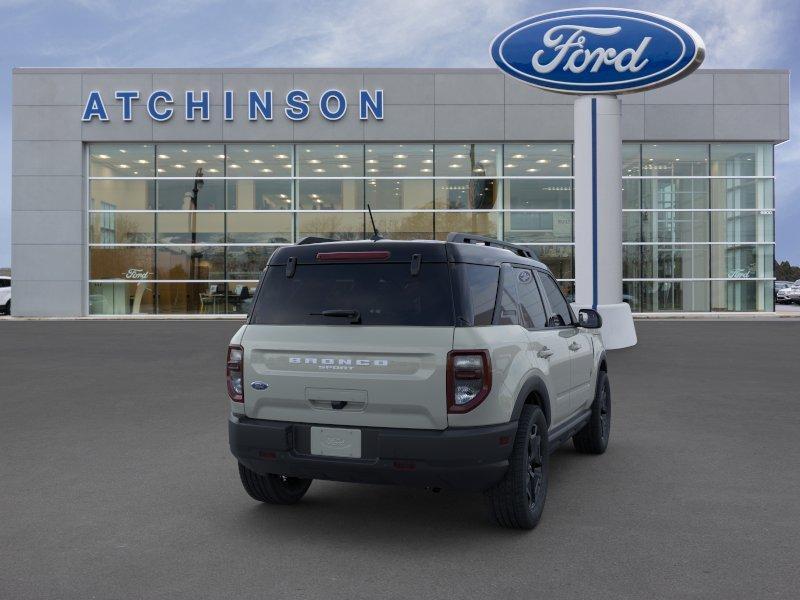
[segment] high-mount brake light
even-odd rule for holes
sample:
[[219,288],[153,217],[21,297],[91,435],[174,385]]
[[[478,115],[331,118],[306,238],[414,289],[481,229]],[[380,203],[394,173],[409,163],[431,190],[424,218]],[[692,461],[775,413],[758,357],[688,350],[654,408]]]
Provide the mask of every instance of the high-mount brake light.
[[244,351],[242,346],[238,345],[230,345],[227,354],[226,374],[228,394],[231,400],[235,402],[244,402],[243,393],[243,357]]
[[453,350],[448,353],[447,366],[447,380],[446,384],[447,406],[448,413],[465,413],[471,411],[487,397],[491,389],[491,362],[488,350]]
[[367,260],[388,260],[390,257],[390,251],[355,251],[349,252],[341,251],[339,252],[318,252],[315,258],[319,261],[346,261],[350,260],[354,261]]

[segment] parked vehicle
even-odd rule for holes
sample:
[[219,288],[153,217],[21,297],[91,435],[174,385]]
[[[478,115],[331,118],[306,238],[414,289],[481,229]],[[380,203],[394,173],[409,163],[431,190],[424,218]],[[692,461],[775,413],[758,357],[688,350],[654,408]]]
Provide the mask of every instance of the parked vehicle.
[[0,276],[0,312],[9,315],[11,314],[11,278],[6,276]]
[[542,515],[549,482],[549,453],[571,438],[579,453],[600,454],[606,450],[610,433],[611,399],[605,352],[598,330],[603,322],[596,310],[581,309],[576,317],[548,268],[524,248],[477,235],[451,234],[446,241],[369,241],[337,242],[312,239],[276,250],[263,274],[246,324],[232,337],[227,355],[227,387],[230,400],[229,439],[245,491],[256,500],[272,504],[298,503],[314,479],[395,484],[483,491],[492,520],[507,528],[533,529]]
[[787,298],[785,290],[792,286],[792,283],[787,281],[775,281],[774,286],[775,302],[783,304],[788,303],[791,301]]
[[796,280],[791,286],[780,291],[781,293],[781,297],[785,299],[786,302],[791,303],[796,303],[800,304],[800,280]]

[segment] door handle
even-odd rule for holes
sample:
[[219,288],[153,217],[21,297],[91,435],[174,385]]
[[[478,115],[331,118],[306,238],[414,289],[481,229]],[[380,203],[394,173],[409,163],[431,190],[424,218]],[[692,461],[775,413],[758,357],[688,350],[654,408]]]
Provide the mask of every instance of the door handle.
[[547,347],[546,346],[537,352],[537,356],[541,358],[545,358],[546,359],[550,357],[555,353]]
[[580,350],[582,346],[576,343],[577,342],[573,342],[568,346],[569,350],[574,351]]

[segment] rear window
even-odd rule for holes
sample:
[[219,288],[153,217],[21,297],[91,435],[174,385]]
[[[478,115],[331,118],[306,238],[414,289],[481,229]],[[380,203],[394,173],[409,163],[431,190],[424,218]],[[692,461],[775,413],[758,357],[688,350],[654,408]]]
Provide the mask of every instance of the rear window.
[[328,264],[298,265],[292,277],[287,277],[285,267],[276,265],[268,268],[253,309],[250,322],[254,324],[277,325],[350,325],[353,321],[352,317],[322,316],[323,311],[357,311],[362,325],[437,326],[452,326],[454,322],[452,297],[448,267],[445,263],[423,263],[418,274],[411,276],[410,263],[351,263],[347,264]]

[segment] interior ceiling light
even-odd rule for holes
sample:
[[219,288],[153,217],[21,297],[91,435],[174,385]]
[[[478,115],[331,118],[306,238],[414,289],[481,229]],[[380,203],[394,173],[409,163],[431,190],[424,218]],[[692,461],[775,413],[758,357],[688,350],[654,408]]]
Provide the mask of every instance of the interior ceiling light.
[[104,154],[100,154],[96,156],[101,159],[108,159],[111,157],[108,155]]

